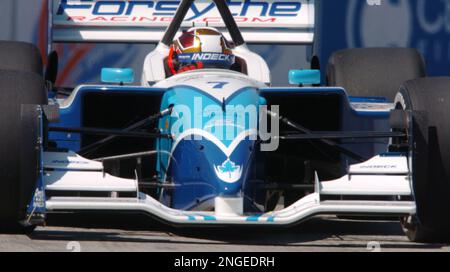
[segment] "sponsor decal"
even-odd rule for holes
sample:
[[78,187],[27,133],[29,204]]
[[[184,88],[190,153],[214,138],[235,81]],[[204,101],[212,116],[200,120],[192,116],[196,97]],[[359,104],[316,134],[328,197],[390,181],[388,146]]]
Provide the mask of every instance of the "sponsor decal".
[[218,53],[196,53],[192,54],[192,60],[197,61],[195,60],[202,61],[214,60],[227,61],[231,61],[231,55],[222,54]]
[[[387,46],[402,47],[406,47],[410,42],[412,34],[412,23],[411,0],[397,0],[399,1],[384,0],[375,5],[369,1],[350,0],[348,5],[347,32],[347,42],[350,47],[383,47]],[[380,18],[386,18],[381,21]]]
[[43,190],[40,190],[39,188],[35,190],[34,198],[33,203],[34,207],[42,209],[45,208],[45,194]]
[[[127,0],[117,1],[95,0],[76,1],[72,0],[58,0],[58,4],[55,8],[55,15],[59,17],[64,16],[66,21],[81,22],[140,22],[144,23],[153,22],[170,22],[175,14],[176,10],[181,1],[161,1]],[[284,18],[295,18],[299,16],[304,2],[300,0],[283,1],[269,0],[251,0],[231,1],[227,1],[231,11],[237,22],[272,23]],[[193,2],[185,21],[217,23],[221,22],[221,17],[216,11],[214,2]]]
[[190,53],[180,54],[178,55],[178,59],[180,63],[192,63],[196,62],[213,63],[220,63],[226,65],[230,65],[235,62],[234,61],[234,56],[227,54],[202,52],[204,53]]
[[[421,0],[379,0],[376,4],[371,0],[364,1],[356,0],[347,0],[345,26],[346,35],[344,38],[347,44],[338,46],[334,49],[331,48],[326,50],[333,51],[344,47],[408,47],[417,48],[424,56],[427,62],[429,75],[444,75],[449,73],[450,69],[448,64],[450,61],[450,44],[447,37],[450,33],[450,0],[431,1]],[[333,46],[340,44],[336,41],[327,43]],[[335,16],[335,13],[331,14],[326,14],[323,16]],[[335,12],[333,8],[327,9]]]
[[83,161],[78,161],[62,160],[53,160],[52,163],[55,164],[89,164],[89,162]]
[[217,176],[223,181],[229,183],[234,183],[238,181],[241,177],[242,173],[242,167],[237,165],[229,159],[228,159],[221,164],[223,165],[218,166],[214,166]]
[[361,169],[395,169],[398,167],[395,165],[369,165],[365,166],[360,166]]

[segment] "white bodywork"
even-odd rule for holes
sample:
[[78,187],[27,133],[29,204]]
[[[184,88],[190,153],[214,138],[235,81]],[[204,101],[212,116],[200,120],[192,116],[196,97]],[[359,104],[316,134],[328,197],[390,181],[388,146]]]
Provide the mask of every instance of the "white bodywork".
[[[149,86],[166,79],[164,64],[164,60],[169,56],[169,49],[166,45],[159,43],[157,47],[153,51],[149,53],[145,59],[143,67],[143,73],[141,83],[144,86]],[[234,55],[242,59],[247,65],[247,76],[256,81],[265,83],[266,85],[270,85],[271,80],[269,67],[263,58],[257,54],[249,50],[246,45],[242,45],[233,49],[232,51]],[[164,83],[159,85],[154,85],[159,87],[164,85]],[[181,78],[176,76],[173,78]]]
[[55,211],[60,210],[85,210],[128,211],[141,211],[155,216],[171,224],[184,224],[201,225],[205,224],[226,225],[289,225],[301,222],[301,221],[318,214],[362,214],[405,215],[414,214],[416,211],[414,202],[407,201],[399,202],[393,204],[388,201],[320,201],[320,194],[314,193],[300,200],[289,207],[283,210],[256,216],[233,215],[227,214],[217,214],[213,212],[194,212],[182,211],[169,208],[163,205],[154,199],[146,195],[140,195],[140,199],[119,199],[85,198],[61,198],[55,197],[47,201],[47,209]]
[[115,177],[108,174],[104,173],[103,164],[100,162],[88,160],[71,151],[66,153],[58,152],[45,152],[43,157],[44,161],[44,169],[46,169],[44,175],[44,182],[47,191],[92,191],[96,192],[100,191],[111,192],[137,192],[137,185],[136,181]]
[[[414,201],[395,201],[398,197],[412,195],[407,156],[378,156],[362,164],[350,166],[349,174],[338,180],[320,182],[316,175],[315,192],[299,200],[292,205],[282,210],[255,216],[243,214],[243,203],[242,198],[216,198],[215,202],[217,206],[215,212],[183,211],[170,208],[165,206],[152,197],[138,192],[137,181],[118,178],[105,174],[99,163],[87,160],[71,152],[63,153],[56,153],[48,152],[44,154],[45,161],[45,191],[108,192],[110,197],[99,198],[85,197],[50,197],[46,202],[46,208],[50,211],[85,210],[126,211],[138,211],[145,212],[173,224],[232,224],[284,225],[296,223],[316,214],[365,214],[406,215],[415,214],[416,210]],[[320,197],[325,195],[348,196],[391,196],[393,201],[322,201]],[[117,198],[117,194],[122,192],[136,192],[136,197],[128,198]],[[55,160],[68,163],[55,164]]]

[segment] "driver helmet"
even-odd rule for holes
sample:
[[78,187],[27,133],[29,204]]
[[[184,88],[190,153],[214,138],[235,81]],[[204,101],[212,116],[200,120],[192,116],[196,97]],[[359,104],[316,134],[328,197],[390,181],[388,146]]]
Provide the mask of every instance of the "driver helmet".
[[183,32],[181,36],[176,39],[170,47],[168,62],[168,66],[170,71],[173,75],[191,70],[207,68],[229,69],[235,63],[235,57],[232,53],[230,46],[222,34],[217,29],[210,27],[194,27]]

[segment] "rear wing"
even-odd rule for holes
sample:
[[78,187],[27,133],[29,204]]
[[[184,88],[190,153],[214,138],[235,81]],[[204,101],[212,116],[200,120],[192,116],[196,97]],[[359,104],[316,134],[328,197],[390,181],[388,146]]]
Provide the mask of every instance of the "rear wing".
[[[51,43],[60,43],[73,42],[82,43],[86,42],[131,43],[155,43],[160,41],[172,19],[181,0],[61,0],[49,0],[50,24],[49,38]],[[250,43],[297,44],[311,44],[314,39],[315,11],[315,0],[227,0],[228,5],[239,28],[246,42]],[[229,40],[230,36],[213,1],[209,0],[197,0],[192,4],[181,26],[185,28],[193,26],[210,26],[219,28]]]

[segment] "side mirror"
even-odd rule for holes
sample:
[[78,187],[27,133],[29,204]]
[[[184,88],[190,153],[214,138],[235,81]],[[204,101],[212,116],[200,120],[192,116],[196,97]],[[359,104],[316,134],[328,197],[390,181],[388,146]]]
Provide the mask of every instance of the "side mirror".
[[114,83],[122,85],[125,84],[129,84],[134,83],[134,73],[133,69],[127,68],[103,68],[101,72],[101,81],[104,83]]
[[289,73],[289,83],[294,85],[313,84],[320,84],[321,82],[321,75],[320,70],[290,70]]
[[47,59],[47,63],[45,71],[45,79],[55,85],[57,79],[58,69],[58,55],[56,51],[52,51],[48,56]]

